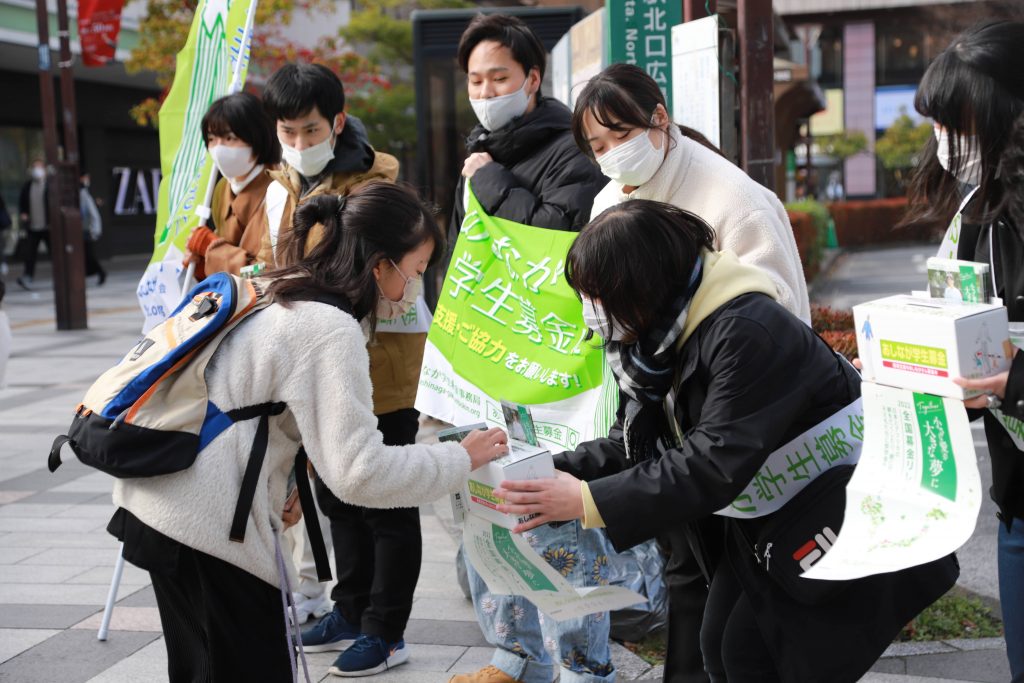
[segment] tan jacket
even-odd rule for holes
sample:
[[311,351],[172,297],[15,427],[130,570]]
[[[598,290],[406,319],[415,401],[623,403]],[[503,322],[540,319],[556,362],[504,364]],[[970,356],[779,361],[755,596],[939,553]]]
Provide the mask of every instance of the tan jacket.
[[228,181],[222,178],[215,189],[211,211],[217,239],[209,245],[205,255],[205,270],[208,275],[218,272],[238,274],[242,268],[255,262],[261,246],[265,222],[264,202],[267,188],[272,180],[265,171],[256,177],[236,196],[233,192]]
[[[379,333],[375,341],[367,345],[370,361],[370,369],[373,392],[374,412],[377,416],[414,407],[426,336],[422,334]],[[293,169],[286,167],[269,173],[270,178],[285,187],[289,196],[282,215],[277,242],[281,244],[285,235],[290,231],[295,207],[310,197],[325,194],[346,195],[370,182],[393,182],[397,179],[399,167],[397,159],[385,153],[376,152],[373,166],[365,172],[334,174],[300,199],[301,184],[298,173]],[[276,264],[269,231],[266,225],[266,210],[261,213],[263,224],[259,260],[271,266]]]
[[[399,162],[394,156],[376,151],[373,165],[368,171],[348,173],[335,173],[300,199],[301,184],[298,172],[287,166],[268,172],[270,178],[286,188],[289,196],[283,211],[277,235],[277,242],[281,244],[285,235],[290,232],[295,208],[301,202],[318,195],[328,194],[347,195],[353,191],[371,182],[393,182],[398,178]],[[263,226],[258,260],[272,267],[276,264],[270,232],[266,224],[267,218],[265,211],[260,214]]]

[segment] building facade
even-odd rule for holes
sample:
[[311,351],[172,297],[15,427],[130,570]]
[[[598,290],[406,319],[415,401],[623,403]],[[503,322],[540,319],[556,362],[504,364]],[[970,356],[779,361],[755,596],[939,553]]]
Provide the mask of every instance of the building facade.
[[991,0],[948,2],[921,0],[774,0],[774,7],[794,36],[801,36],[809,46],[811,73],[824,92],[828,108],[810,120],[810,134],[815,137],[851,131],[863,132],[867,140],[867,150],[845,160],[840,168],[821,156],[815,160],[819,189],[824,188],[827,176],[840,177],[846,197],[861,198],[894,195],[901,191],[873,154],[874,144],[902,113],[917,122],[923,121],[914,109],[913,102],[917,86],[929,63],[960,32],[974,23],[988,19],[1024,19],[1024,4],[1018,0]]

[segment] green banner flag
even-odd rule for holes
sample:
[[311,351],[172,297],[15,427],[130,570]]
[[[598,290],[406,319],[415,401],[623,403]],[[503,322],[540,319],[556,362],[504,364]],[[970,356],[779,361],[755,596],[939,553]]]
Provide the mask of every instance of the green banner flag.
[[200,0],[186,43],[177,56],[175,78],[158,114],[162,179],[159,192],[153,257],[136,291],[145,317],[144,332],[166,318],[179,302],[181,264],[189,234],[200,222],[195,210],[202,205],[213,166],[202,140],[200,122],[212,102],[243,84],[248,65],[253,12],[257,0]]
[[564,279],[566,255],[577,233],[538,228],[487,215],[467,185],[468,206],[428,336],[416,405],[420,411],[456,425],[484,421],[503,427],[502,399],[531,406],[539,441],[558,450],[573,448],[582,441],[606,435],[616,407],[614,391],[611,402],[604,401],[605,365],[599,339],[587,340],[580,301]]

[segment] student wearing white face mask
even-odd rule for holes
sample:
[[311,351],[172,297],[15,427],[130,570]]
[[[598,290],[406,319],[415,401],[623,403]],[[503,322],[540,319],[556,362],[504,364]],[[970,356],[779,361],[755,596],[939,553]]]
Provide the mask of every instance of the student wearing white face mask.
[[[903,226],[949,226],[938,255],[989,264],[992,289],[1006,307],[1011,326],[1024,324],[1024,101],[1024,80],[1020,47],[1024,46],[1024,22],[990,21],[976,25],[960,35],[936,57],[923,76],[915,98],[917,112],[935,121],[935,138],[924,151],[908,191],[909,207]],[[1010,432],[1002,418],[1024,419],[1024,354],[1017,352],[1009,371],[988,379],[963,381],[964,386],[986,393],[965,403],[974,419],[983,418],[992,468],[991,497],[999,509],[998,562],[1000,600],[1012,683],[1024,683],[1024,443]]]
[[763,268],[775,284],[782,305],[809,324],[810,314],[806,284],[793,232],[784,208],[774,193],[753,181],[741,170],[718,153],[698,132],[671,123],[661,89],[641,68],[626,64],[613,64],[589,81],[578,97],[572,121],[573,134],[580,149],[595,158],[603,173],[611,179],[594,200],[591,219],[613,205],[631,199],[648,199],[672,204],[698,215],[715,229],[715,249],[733,251],[743,263]]
[[239,273],[242,268],[255,262],[261,245],[265,222],[261,217],[267,188],[272,180],[266,172],[275,167],[280,158],[280,146],[260,101],[255,95],[243,92],[226,96],[213,103],[201,122],[202,137],[221,177],[215,189],[212,202],[210,227],[197,228],[189,238],[186,262],[195,261],[197,280],[217,272]]
[[[547,53],[537,36],[518,18],[497,14],[475,16],[463,33],[457,52],[458,63],[467,75],[467,93],[478,122],[467,140],[468,153],[456,191],[449,237],[453,249],[466,213],[469,189],[487,214],[539,228],[578,231],[587,222],[594,197],[606,181],[598,169],[575,147],[570,130],[571,111],[556,100],[541,95]],[[615,679],[608,646],[609,620],[591,616],[559,622],[544,618],[530,601],[519,596],[495,595],[467,562],[468,581],[482,632],[495,649],[490,664],[478,671],[453,677],[451,683],[550,683],[556,672],[563,683],[598,683]],[[531,542],[554,558],[558,548],[574,547],[570,561],[557,567],[573,585],[593,585],[593,574],[588,568],[607,560],[610,545],[600,531],[582,532],[576,523],[536,530]]]
[[532,226],[560,230],[579,230],[587,221],[593,199],[606,180],[574,146],[569,128],[570,112],[562,103],[540,94],[547,54],[538,38],[519,18],[493,14],[474,17],[461,38],[457,55],[459,65],[467,75],[467,95],[480,124],[467,137],[467,156],[456,190],[449,237],[452,247],[465,214],[465,186],[470,179],[474,194],[488,214]]

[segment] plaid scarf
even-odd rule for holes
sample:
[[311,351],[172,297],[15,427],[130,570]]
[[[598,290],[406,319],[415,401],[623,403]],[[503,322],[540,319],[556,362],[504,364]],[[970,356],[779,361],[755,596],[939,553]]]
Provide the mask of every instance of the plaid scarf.
[[690,303],[701,282],[703,259],[698,257],[685,291],[673,303],[642,339],[632,343],[609,342],[606,347],[607,361],[623,393],[628,397],[623,428],[627,454],[639,461],[654,456],[658,437],[665,432],[660,407],[673,384],[675,365],[675,346],[685,326]]

